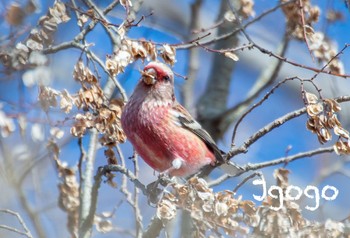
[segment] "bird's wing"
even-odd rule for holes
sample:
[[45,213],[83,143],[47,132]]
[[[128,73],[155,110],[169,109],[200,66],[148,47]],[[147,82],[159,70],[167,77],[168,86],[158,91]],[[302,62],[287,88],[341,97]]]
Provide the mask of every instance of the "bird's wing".
[[171,111],[173,118],[175,124],[184,128],[190,131],[196,135],[202,140],[204,141],[207,146],[214,154],[218,162],[223,163],[224,161],[222,154],[223,153],[217,146],[215,142],[209,134],[202,127],[196,120],[194,120],[187,110],[180,104],[176,102],[173,106]]

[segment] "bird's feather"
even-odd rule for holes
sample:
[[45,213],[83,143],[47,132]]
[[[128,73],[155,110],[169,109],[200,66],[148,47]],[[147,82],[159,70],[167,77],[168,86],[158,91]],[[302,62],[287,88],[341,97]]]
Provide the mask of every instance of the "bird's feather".
[[204,130],[200,124],[195,120],[193,118],[185,108],[180,104],[176,102],[175,102],[172,108],[171,112],[173,117],[173,121],[176,125],[181,126],[186,129],[190,131],[196,135],[207,145],[208,149],[212,151],[214,153],[215,157],[218,162],[222,163],[224,162],[223,155],[222,157],[223,152],[218,148],[215,142],[212,138],[208,133],[208,132]]

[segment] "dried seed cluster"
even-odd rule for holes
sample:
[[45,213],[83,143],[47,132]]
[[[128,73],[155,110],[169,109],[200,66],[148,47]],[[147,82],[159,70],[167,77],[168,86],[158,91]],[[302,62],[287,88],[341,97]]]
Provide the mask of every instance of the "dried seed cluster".
[[[282,9],[287,21],[287,30],[296,38],[300,40],[304,40],[304,26],[306,31],[306,33],[310,35],[314,32],[312,25],[317,22],[318,22],[320,14],[320,10],[318,6],[312,6],[310,0],[302,0],[300,1],[295,1],[292,3],[283,6]],[[302,24],[302,14],[304,18],[305,25]],[[288,2],[288,0],[282,0],[279,2],[284,3]]]
[[83,109],[84,113],[77,113],[75,116],[75,121],[70,131],[71,134],[77,137],[82,137],[88,129],[96,128],[102,135],[99,140],[102,145],[107,147],[105,154],[108,159],[109,164],[114,164],[118,163],[114,154],[113,147],[118,143],[122,143],[127,139],[122,129],[120,121],[122,110],[124,103],[118,99],[106,100],[106,99],[97,79],[87,66],[85,66],[81,60],[79,60],[76,65],[73,74],[74,78],[82,84],[82,87],[76,95],[72,95],[66,90],[60,92],[45,86],[40,86],[39,96],[38,99],[42,108],[46,112],[48,112],[49,108],[58,106],[58,96],[60,99],[59,108],[66,113],[70,113],[74,105],[77,109]]
[[[333,59],[336,55],[338,51],[337,46],[332,43],[328,38],[326,38],[322,32],[316,31],[312,28],[314,23],[318,22],[320,14],[320,10],[318,6],[312,6],[310,0],[300,0],[283,6],[282,9],[287,21],[287,29],[294,38],[301,41],[306,40],[308,41],[309,49],[313,54],[318,61],[323,64],[328,63],[328,67],[330,71],[341,74],[345,73],[344,72],[344,67],[341,61],[337,58]],[[283,3],[288,2],[288,0],[282,0],[279,2]],[[304,18],[304,26],[303,23],[302,18]],[[306,39],[304,39],[304,35],[306,35]]]
[[121,127],[120,120],[123,104],[122,100],[113,99],[108,102],[104,96],[103,91],[98,83],[97,79],[87,66],[83,65],[82,61],[78,61],[75,67],[73,75],[76,80],[82,83],[83,87],[79,91],[78,95],[74,97],[68,96],[66,91],[63,99],[64,101],[62,109],[66,109],[70,107],[70,103],[74,103],[78,108],[83,109],[88,112],[82,114],[78,113],[75,117],[76,122],[71,129],[71,134],[81,138],[87,129],[95,128],[104,135],[100,139],[101,145],[108,145],[112,146],[116,143],[125,142],[126,137]]
[[59,146],[53,141],[49,141],[48,148],[53,152],[53,156],[58,173],[58,175],[61,181],[58,185],[59,192],[58,203],[59,207],[64,211],[67,212],[68,218],[67,222],[67,226],[72,237],[77,237],[79,224],[78,225],[79,219],[79,207],[80,203],[79,196],[79,184],[76,178],[76,171],[72,168],[68,167],[67,163],[63,162],[59,159]]
[[[55,4],[49,9],[48,13],[40,18],[38,23],[38,27],[32,29],[29,36],[24,43],[18,43],[15,48],[9,47],[0,50],[0,59],[3,64],[9,71],[25,69],[25,66],[29,63],[33,66],[32,62],[29,61],[30,56],[33,52],[42,50],[53,43],[53,36],[56,31],[59,24],[66,22],[70,19],[66,8],[64,4],[59,1],[55,1]],[[18,5],[14,4],[9,8],[7,20],[10,24],[18,24],[13,20],[18,15],[22,15],[22,14],[17,12],[23,11],[23,14],[27,11],[25,10],[20,10]]]
[[[3,138],[8,137],[11,133],[15,131],[15,123],[13,119],[7,116],[5,112],[2,110],[0,110],[0,133]],[[0,104],[0,109],[2,109],[2,104]],[[21,125],[20,121],[19,119],[19,124]]]
[[[302,217],[301,210],[298,205],[294,202],[287,200],[285,194],[283,194],[283,206],[280,210],[276,211],[271,208],[271,206],[275,207],[279,207],[280,203],[279,198],[275,199],[268,196],[263,203],[261,207],[260,205],[257,210],[258,217],[258,221],[254,229],[254,233],[255,237],[270,237],[268,236],[274,237],[285,234],[296,234],[305,224],[306,220]],[[287,188],[289,184],[288,180],[289,170],[285,169],[275,169],[274,176],[276,180],[276,185],[282,189],[284,193]]]
[[157,217],[165,223],[175,218],[178,209],[183,209],[189,212],[193,220],[195,237],[221,237],[223,233],[231,237],[249,237],[268,237],[337,237],[344,233],[346,229],[344,223],[328,220],[325,224],[309,221],[303,218],[299,205],[293,201],[290,201],[285,194],[286,190],[289,185],[288,178],[289,170],[283,168],[275,170],[274,175],[276,181],[276,185],[282,189],[283,193],[283,205],[281,209],[277,211],[270,207],[279,207],[280,203],[278,193],[276,198],[267,196],[262,205],[257,208],[251,200],[243,201],[239,198],[235,199],[232,192],[227,190],[222,192],[214,193],[212,189],[208,188],[207,183],[202,179],[194,177],[187,181],[186,184],[173,184],[169,185],[171,189],[164,194],[157,206]]
[[309,118],[307,122],[307,129],[316,134],[320,143],[323,144],[332,139],[331,129],[334,133],[334,134],[338,136],[338,140],[334,146],[335,152],[338,154],[350,154],[349,133],[346,129],[343,128],[338,118],[336,113],[340,111],[341,109],[340,105],[333,99],[323,99],[321,102],[316,95],[305,91],[305,97],[307,104],[306,108]]
[[120,49],[113,53],[113,55],[107,57],[105,64],[107,68],[111,75],[116,75],[120,73],[124,72],[125,67],[131,63],[139,59],[143,60],[147,59],[148,60],[156,60],[159,51],[160,55],[167,64],[173,65],[176,61],[175,57],[176,55],[176,51],[174,47],[165,44],[158,49],[153,43],[145,41],[134,41],[127,39],[123,39]]
[[254,1],[252,0],[239,0],[240,4],[239,15],[246,19],[247,18],[249,18],[251,16],[255,17],[255,12],[253,8],[254,6]]
[[212,189],[208,187],[207,183],[202,179],[193,176],[185,185],[177,184],[170,185],[173,191],[168,193],[165,193],[157,206],[157,215],[163,222],[167,222],[175,217],[178,208],[179,208],[189,211],[194,221],[196,237],[206,237],[208,231],[215,233],[222,229],[229,235],[245,234],[249,231],[247,227],[242,224],[247,223],[251,223],[256,220],[255,213],[255,207],[253,201],[243,201],[239,199],[235,199],[232,192],[227,190],[222,192],[214,193]]
[[276,178],[276,185],[282,189],[283,193],[283,206],[279,211],[272,210],[270,206],[279,207],[279,198],[274,199],[268,196],[265,200],[262,205],[257,208],[257,213],[258,220],[254,227],[252,234],[248,237],[323,237],[339,237],[344,235],[346,228],[342,222],[328,220],[324,223],[320,223],[307,220],[302,216],[301,211],[298,204],[292,201],[288,200],[286,195],[284,194],[289,184],[288,179],[289,170],[283,169],[276,169],[273,176]]

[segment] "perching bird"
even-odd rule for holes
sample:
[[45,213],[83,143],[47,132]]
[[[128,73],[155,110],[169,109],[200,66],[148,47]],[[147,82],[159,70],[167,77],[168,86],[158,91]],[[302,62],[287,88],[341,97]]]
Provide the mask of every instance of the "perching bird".
[[150,62],[143,70],[141,78],[128,102],[124,108],[121,118],[122,126],[129,140],[133,145],[136,151],[143,159],[150,166],[157,171],[173,176],[185,177],[193,174],[197,172],[204,166],[210,164],[214,165],[217,162],[223,163],[222,153],[218,148],[211,136],[196,122],[185,108],[177,102],[174,92],[174,75],[171,69],[165,64],[158,62]]

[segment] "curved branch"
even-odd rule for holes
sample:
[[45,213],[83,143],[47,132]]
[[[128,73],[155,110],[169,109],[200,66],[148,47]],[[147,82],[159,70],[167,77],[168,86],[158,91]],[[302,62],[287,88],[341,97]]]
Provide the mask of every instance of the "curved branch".
[[[223,34],[220,35],[211,39],[201,42],[195,41],[197,42],[190,42],[186,44],[176,44],[171,46],[174,46],[177,50],[184,49],[188,49],[194,47],[199,43],[201,45],[209,45],[222,40],[225,40],[231,36],[241,31],[241,28],[235,28],[233,31]],[[243,28],[247,28],[250,25],[261,20],[264,17],[277,10],[282,7],[292,3],[296,1],[297,0],[290,0],[290,1],[276,5],[276,6],[264,12],[252,20],[243,25]]]
[[314,150],[303,152],[298,153],[294,155],[283,157],[273,160],[265,162],[253,164],[248,163],[247,165],[243,166],[242,165],[242,170],[240,173],[233,176],[229,174],[225,174],[215,180],[212,181],[208,184],[210,187],[218,185],[230,178],[238,176],[242,174],[250,171],[254,171],[263,168],[273,166],[281,164],[287,164],[291,162],[302,158],[311,157],[320,154],[326,153],[330,153],[334,152],[334,149],[332,145],[331,147],[319,148]]
[[[224,112],[223,115],[218,117],[219,124],[218,127],[222,134],[226,131],[233,121],[247,109],[247,108],[256,98],[263,90],[274,82],[278,74],[283,63],[282,61],[276,59],[262,72],[250,91],[247,98],[233,107]],[[290,38],[285,34],[283,39],[277,51],[279,55],[284,55],[288,47]]]
[[112,80],[120,93],[123,99],[123,101],[127,101],[128,99],[127,95],[124,89],[116,78],[110,74],[102,60],[91,51],[87,48],[89,47],[72,40],[72,41],[62,43],[58,45],[49,47],[43,50],[42,53],[45,54],[52,54],[58,52],[58,51],[67,49],[72,48],[76,48],[81,50],[87,53],[94,61],[98,63],[98,64],[109,77],[110,80]]
[[19,230],[15,228],[4,225],[0,225],[0,228],[8,230],[25,236],[29,238],[31,238],[33,237],[30,231],[20,215],[19,214],[19,213],[6,209],[0,209],[0,212],[5,213],[12,215],[16,217],[23,228],[24,230],[24,232]]
[[243,167],[244,172],[257,170],[263,168],[271,166],[273,166],[281,164],[287,164],[293,161],[303,158],[307,157],[311,157],[315,155],[326,153],[330,153],[334,152],[334,150],[333,146],[329,146],[331,147],[320,148],[313,150],[305,152],[301,152],[297,154],[290,156],[280,158],[270,161],[254,164],[248,164],[244,166]]
[[138,179],[131,171],[124,167],[120,165],[106,165],[104,166],[99,168],[98,175],[96,175],[100,177],[107,172],[119,172],[125,175],[137,188],[141,190],[144,195],[148,195],[147,187],[139,180]]
[[[232,146],[230,150],[227,154],[227,159],[231,159],[233,157],[238,154],[245,153],[247,152],[249,147],[255,142],[274,129],[284,124],[288,121],[294,118],[298,117],[306,112],[306,108],[305,107],[289,113],[275,120],[259,130],[246,140],[239,148],[235,147],[232,143]],[[350,96],[341,96],[343,97],[338,97],[333,100],[335,100],[340,103],[350,101]]]

